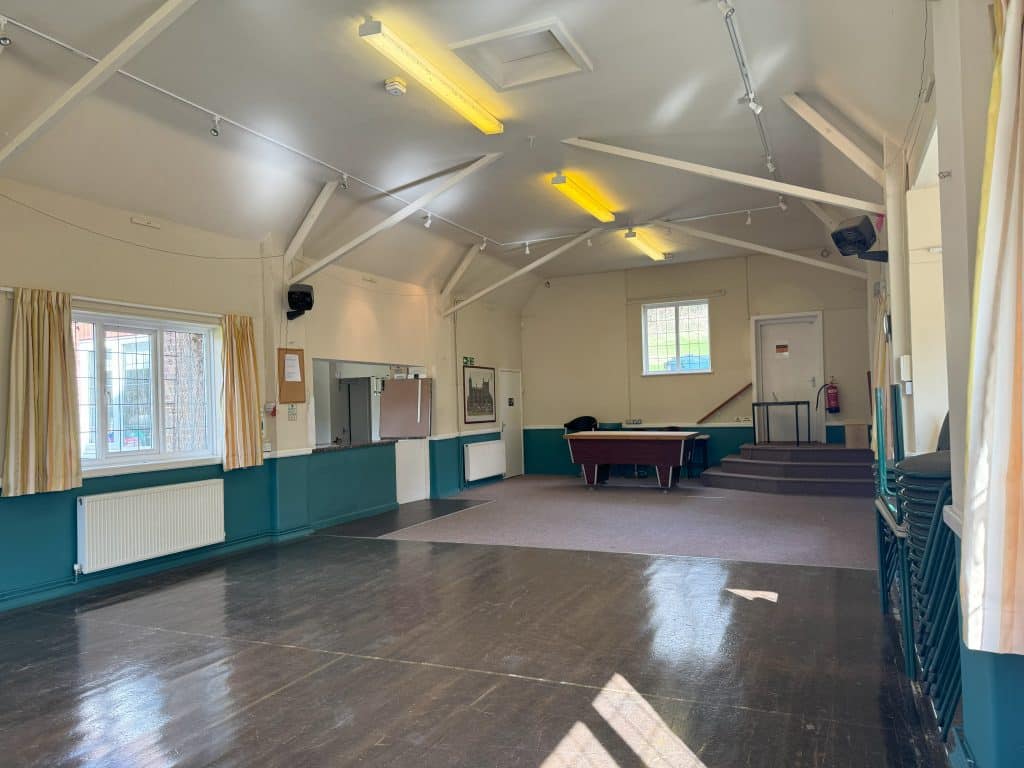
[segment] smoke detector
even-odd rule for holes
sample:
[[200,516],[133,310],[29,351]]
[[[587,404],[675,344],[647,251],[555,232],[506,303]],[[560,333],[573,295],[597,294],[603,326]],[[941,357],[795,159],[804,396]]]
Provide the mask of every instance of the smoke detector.
[[396,96],[404,95],[407,91],[407,83],[401,78],[396,77],[385,80],[384,84],[385,90],[389,95]]

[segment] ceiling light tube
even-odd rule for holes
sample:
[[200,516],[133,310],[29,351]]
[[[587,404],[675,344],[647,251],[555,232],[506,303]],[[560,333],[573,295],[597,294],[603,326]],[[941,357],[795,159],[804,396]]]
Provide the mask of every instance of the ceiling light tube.
[[626,235],[626,239],[635,247],[649,257],[652,261],[664,261],[666,256],[645,238],[643,234],[631,229]]
[[597,199],[593,193],[583,187],[573,179],[562,174],[556,174],[551,181],[553,186],[577,205],[599,221],[605,223],[609,223],[615,221],[615,214]]
[[504,125],[467,93],[444,75],[432,64],[421,56],[380,22],[370,20],[359,26],[359,34],[362,38],[446,104],[486,135],[503,134]]

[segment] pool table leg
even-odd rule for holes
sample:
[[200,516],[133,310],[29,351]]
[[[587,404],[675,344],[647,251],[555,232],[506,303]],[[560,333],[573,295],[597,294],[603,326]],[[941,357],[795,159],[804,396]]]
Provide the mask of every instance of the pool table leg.
[[674,485],[674,480],[677,476],[675,473],[675,468],[671,466],[661,465],[656,465],[655,468],[659,486],[662,490],[667,492]]

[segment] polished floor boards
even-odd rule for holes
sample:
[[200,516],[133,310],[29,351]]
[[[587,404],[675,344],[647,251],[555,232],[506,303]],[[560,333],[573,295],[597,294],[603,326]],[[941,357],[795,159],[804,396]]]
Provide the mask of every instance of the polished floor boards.
[[318,531],[316,535],[361,537],[377,537],[395,532],[489,503],[489,500],[463,499],[429,499],[401,504],[394,510],[340,524]]
[[868,571],[728,562],[719,560],[316,536],[294,544],[262,549],[0,617],[0,764],[16,766],[347,766],[598,766],[885,768],[940,765],[914,709],[890,628],[879,615],[874,575]]

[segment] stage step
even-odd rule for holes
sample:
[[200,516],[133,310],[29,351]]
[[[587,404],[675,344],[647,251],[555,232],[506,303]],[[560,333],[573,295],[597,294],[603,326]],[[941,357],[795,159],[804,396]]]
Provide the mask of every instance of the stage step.
[[721,468],[728,473],[744,475],[783,478],[872,480],[873,475],[871,463],[855,463],[851,461],[779,461],[759,459],[752,459],[733,455],[725,457],[722,461]]
[[738,474],[717,467],[706,470],[701,476],[704,486],[770,493],[800,495],[843,496],[871,498],[874,494],[874,484],[872,479],[859,479],[837,478],[830,479],[789,477],[779,477],[756,474]]
[[771,444],[743,444],[740,449],[742,458],[753,460],[783,462],[837,463],[842,462],[870,465],[875,459],[872,450],[828,445],[817,443],[800,445],[775,443]]

